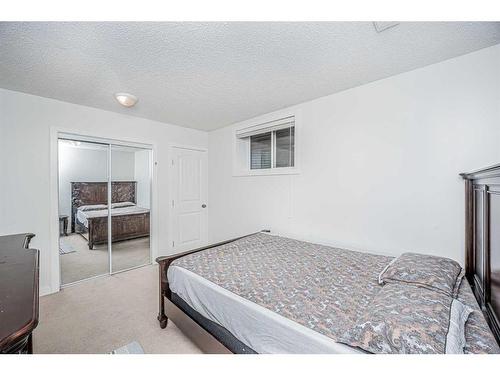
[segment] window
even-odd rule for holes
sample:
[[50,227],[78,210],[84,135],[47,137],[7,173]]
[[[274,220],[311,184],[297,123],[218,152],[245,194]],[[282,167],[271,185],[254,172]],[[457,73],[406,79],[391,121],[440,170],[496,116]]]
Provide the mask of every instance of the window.
[[294,116],[284,118],[237,131],[236,135],[239,140],[246,143],[249,156],[247,163],[247,169],[254,170],[260,170],[280,168],[289,168],[295,166],[295,121]]
[[250,169],[266,169],[271,168],[271,164],[272,146],[271,148],[272,132],[256,135],[250,137]]
[[284,129],[278,130],[274,132],[275,148],[275,168],[284,167],[294,167],[294,133],[295,127],[291,127]]

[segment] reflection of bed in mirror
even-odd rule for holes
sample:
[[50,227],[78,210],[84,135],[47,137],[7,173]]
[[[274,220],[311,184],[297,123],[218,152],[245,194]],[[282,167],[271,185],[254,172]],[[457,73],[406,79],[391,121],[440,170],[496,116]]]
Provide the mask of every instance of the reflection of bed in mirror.
[[[107,205],[108,197],[108,182],[71,182],[71,231],[81,234],[88,242],[89,249],[93,249],[94,245],[108,243],[108,209]],[[136,206],[136,181],[112,181],[111,217],[112,242],[150,236],[150,209]]]

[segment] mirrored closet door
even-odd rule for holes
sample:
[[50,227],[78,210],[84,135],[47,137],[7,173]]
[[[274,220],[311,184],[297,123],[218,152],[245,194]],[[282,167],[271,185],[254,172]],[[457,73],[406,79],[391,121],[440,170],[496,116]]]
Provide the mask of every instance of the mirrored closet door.
[[113,190],[111,216],[111,231],[113,239],[111,249],[112,268],[111,272],[118,272],[151,263],[150,254],[150,195],[151,191],[150,156],[150,150],[133,147],[111,145],[111,152],[112,167],[111,171]]
[[59,227],[60,233],[59,244],[61,283],[63,285],[98,276],[108,274],[110,269],[108,245],[108,179],[109,145],[103,144],[65,139],[60,139],[58,144],[59,180]]
[[152,151],[146,148],[78,140],[69,138],[60,138],[59,143],[59,224],[60,234],[59,245],[61,280],[61,286],[87,279],[128,270],[151,263],[150,219],[151,203],[151,175]]

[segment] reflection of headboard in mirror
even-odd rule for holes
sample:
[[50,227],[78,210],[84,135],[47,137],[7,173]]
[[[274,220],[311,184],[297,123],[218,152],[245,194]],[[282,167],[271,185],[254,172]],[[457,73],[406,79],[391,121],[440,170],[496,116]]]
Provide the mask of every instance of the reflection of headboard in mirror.
[[[107,204],[108,199],[107,192],[108,182],[71,182],[71,231],[74,232],[76,212],[79,206],[86,205]],[[136,181],[112,181],[112,203],[125,202],[131,202],[136,203]]]

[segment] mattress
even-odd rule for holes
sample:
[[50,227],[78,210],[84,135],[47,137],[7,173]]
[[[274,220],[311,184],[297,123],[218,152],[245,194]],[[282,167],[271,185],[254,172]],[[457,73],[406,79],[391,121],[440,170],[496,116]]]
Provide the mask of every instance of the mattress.
[[[381,288],[377,281],[378,274],[392,258],[384,256],[333,248],[261,233],[231,243],[179,258],[169,267],[167,275],[171,291],[176,294],[192,308],[207,319],[225,328],[240,341],[258,353],[357,353],[361,351],[336,341],[353,323]],[[498,349],[467,283],[464,279],[458,298],[475,309],[466,326],[467,352],[480,353]]]
[[215,338],[234,354],[256,354],[256,352],[240,341],[226,329],[218,324],[206,318],[191,307],[175,293],[171,293],[171,301],[187,315]]
[[[100,209],[94,209],[86,211],[84,210],[78,209],[76,215],[78,222],[88,228],[88,218],[104,217],[108,216],[108,208],[102,208]],[[149,213],[150,211],[149,209],[136,206],[137,205],[131,205],[129,206],[113,208],[111,210],[111,216],[119,216],[137,214]]]
[[357,353],[361,351],[335,341],[319,333],[239,296],[182,267],[170,266],[167,275],[171,291],[176,294],[192,308],[204,317],[226,329],[240,341],[258,353],[327,354],[337,353],[342,354]]

